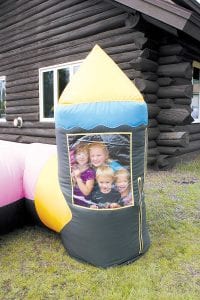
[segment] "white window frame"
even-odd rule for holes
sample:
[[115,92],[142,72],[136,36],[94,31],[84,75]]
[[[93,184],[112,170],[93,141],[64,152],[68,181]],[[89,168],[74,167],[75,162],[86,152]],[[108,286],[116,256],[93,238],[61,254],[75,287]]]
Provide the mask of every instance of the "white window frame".
[[[4,80],[6,84],[6,76],[0,76],[0,80]],[[0,122],[6,122],[6,115],[5,118],[1,118],[0,116]]]
[[54,105],[54,113],[58,102],[58,83],[57,72],[59,69],[68,68],[69,70],[69,76],[70,80],[71,78],[74,74],[74,68],[78,66],[82,63],[82,60],[77,60],[79,61],[74,61],[72,62],[61,64],[45,67],[39,69],[39,106],[40,122],[55,122],[55,116],[52,118],[48,118],[44,117],[44,109],[43,100],[44,102],[43,95],[43,74],[44,72],[53,71],[53,77],[54,93],[54,97],[53,101]]
[[[192,122],[193,123],[200,123],[200,94],[200,90],[199,93],[193,93],[193,95],[198,95],[199,109],[198,115],[199,117]],[[195,68],[199,69],[199,75],[200,73],[200,62],[194,61],[193,62],[193,66],[192,64],[193,68]],[[193,83],[193,77],[192,79],[192,85]],[[192,98],[193,100],[193,97]]]

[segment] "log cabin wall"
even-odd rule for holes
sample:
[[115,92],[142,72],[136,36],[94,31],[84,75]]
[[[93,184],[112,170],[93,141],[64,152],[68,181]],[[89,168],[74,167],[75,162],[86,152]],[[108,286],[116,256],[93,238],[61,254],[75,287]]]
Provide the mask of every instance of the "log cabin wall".
[[[0,122],[0,139],[25,143],[39,142],[55,144],[55,138],[54,123],[39,122],[39,86],[38,69],[44,67],[84,59],[93,46],[97,43],[110,55],[120,67],[139,88],[148,103],[150,116],[149,149],[149,155],[148,162],[154,163],[159,154],[155,140],[159,133],[155,116],[158,112],[157,99],[156,94],[158,87],[156,71],[157,67],[157,44],[145,36],[144,29],[138,25],[142,22],[139,14],[129,14],[122,8],[114,5],[107,1],[89,0],[48,1],[40,0],[18,2],[11,0],[0,5],[0,22],[1,26],[0,35],[0,76],[6,76],[6,116],[7,122]],[[17,117],[23,117],[23,128],[15,128],[12,121]]]
[[192,63],[194,59],[200,60],[200,56],[198,47],[191,49],[189,48],[191,41],[186,42],[179,38],[166,37],[159,49],[158,68],[157,72],[159,87],[157,95],[158,95],[158,99],[157,103],[160,108],[160,111],[157,117],[157,120],[159,124],[160,133],[156,140],[160,154],[156,165],[161,169],[166,169],[174,165],[176,162],[186,158],[197,151],[200,152],[200,124],[191,123],[194,121],[191,115],[191,102],[193,89],[192,82]]
[[[191,151],[191,145],[199,145],[200,128],[190,125],[191,79],[191,58],[189,59],[180,52],[169,53],[168,45],[172,46],[178,42],[170,42],[170,38],[160,43],[165,32],[144,20],[139,13],[131,11],[127,12],[123,6],[115,6],[112,1],[84,0],[47,0],[19,1],[9,0],[0,4],[0,76],[6,76],[6,114],[7,122],[0,122],[0,139],[25,143],[40,142],[44,143],[55,144],[55,136],[54,123],[40,122],[39,117],[39,69],[45,67],[61,64],[83,59],[97,42],[114,60],[136,85],[142,93],[148,106],[149,116],[148,135],[149,139],[148,148],[148,164],[152,165],[158,162],[160,168],[166,167],[174,156],[185,151]],[[22,128],[15,128],[12,121],[17,117],[22,117],[24,122]],[[173,73],[176,68],[179,63],[179,73]],[[178,131],[177,136],[169,134]],[[184,125],[184,128],[177,128]],[[167,148],[172,150],[162,150]]]
[[[0,139],[25,143],[36,142],[50,143],[54,144],[55,140],[54,123],[49,123],[39,122],[39,85],[38,70],[43,67],[83,59],[97,42],[106,51],[133,80],[134,78],[130,61],[136,57],[139,57],[141,49],[146,41],[143,34],[126,25],[127,14],[123,9],[114,6],[107,2],[101,1],[82,0],[55,1],[50,0],[18,1],[11,0],[0,4],[0,76],[6,76],[6,116],[7,122],[0,122]],[[13,120],[17,117],[22,117],[23,121],[23,128],[13,128]]]
[[[124,10],[115,7],[107,2],[95,0],[70,0],[66,1],[56,0],[50,0],[18,1],[10,0],[0,4],[0,76],[6,76],[6,116],[7,122],[0,122],[0,139],[25,143],[38,142],[55,144],[55,136],[54,123],[39,122],[39,68],[84,59],[93,46],[98,43],[126,70],[128,63],[131,58],[132,52],[138,49],[134,42],[135,35],[132,31],[124,26],[126,17]],[[23,121],[23,128],[13,128],[13,120],[17,117],[22,117]]]

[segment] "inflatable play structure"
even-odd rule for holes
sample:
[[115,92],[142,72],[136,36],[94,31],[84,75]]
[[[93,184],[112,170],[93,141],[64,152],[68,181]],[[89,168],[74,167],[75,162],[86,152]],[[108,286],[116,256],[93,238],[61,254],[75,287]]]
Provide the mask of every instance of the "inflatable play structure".
[[79,69],[61,95],[56,112],[56,146],[40,144],[25,145],[0,141],[0,192],[0,232],[4,233],[17,226],[24,220],[33,216],[35,222],[41,223],[60,234],[64,246],[72,257],[96,266],[107,267],[131,262],[137,259],[147,251],[150,242],[147,228],[143,188],[146,153],[146,128],[148,120],[146,105],[139,91],[114,62],[99,46],[95,46],[86,58]]

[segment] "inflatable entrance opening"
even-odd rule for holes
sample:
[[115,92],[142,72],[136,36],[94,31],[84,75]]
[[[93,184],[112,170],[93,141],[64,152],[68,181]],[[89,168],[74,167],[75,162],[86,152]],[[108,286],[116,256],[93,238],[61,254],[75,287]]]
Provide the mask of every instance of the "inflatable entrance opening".
[[130,262],[140,257],[148,249],[150,242],[147,228],[143,188],[144,183],[146,128],[148,120],[147,107],[141,94],[135,86],[106,53],[96,44],[61,95],[56,112],[56,135],[58,155],[58,170],[60,186],[71,213],[71,220],[60,230],[63,243],[71,256],[97,266],[106,267]]

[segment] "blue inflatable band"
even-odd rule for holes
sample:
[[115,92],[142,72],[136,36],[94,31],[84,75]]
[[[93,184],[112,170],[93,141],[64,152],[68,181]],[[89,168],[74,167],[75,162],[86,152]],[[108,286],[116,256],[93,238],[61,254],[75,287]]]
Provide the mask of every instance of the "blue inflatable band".
[[147,106],[145,102],[121,101],[111,102],[102,102],[66,105],[58,105],[55,116],[55,120],[56,128],[62,128],[68,130],[73,128],[78,127],[88,130],[100,125],[105,126],[111,128],[115,128],[122,125],[128,125],[132,127],[136,127],[142,125],[147,125],[148,119]]

